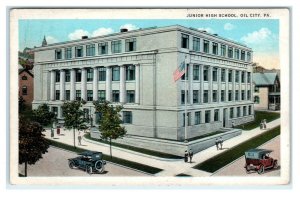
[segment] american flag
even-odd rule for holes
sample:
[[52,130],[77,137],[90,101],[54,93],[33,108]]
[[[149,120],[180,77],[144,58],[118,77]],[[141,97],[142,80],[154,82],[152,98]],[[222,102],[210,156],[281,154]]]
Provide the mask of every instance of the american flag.
[[180,79],[183,74],[185,74],[185,61],[183,61],[180,65],[173,73],[173,78],[175,82],[179,79]]

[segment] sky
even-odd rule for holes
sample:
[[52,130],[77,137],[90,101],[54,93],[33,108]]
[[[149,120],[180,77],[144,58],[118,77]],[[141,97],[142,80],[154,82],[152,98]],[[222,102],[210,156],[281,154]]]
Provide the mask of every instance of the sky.
[[279,55],[279,21],[274,19],[231,19],[216,19],[212,20],[194,19],[187,20],[165,19],[147,19],[149,20],[141,19],[138,20],[126,19],[111,20],[107,19],[103,20],[95,19],[71,19],[65,20],[61,19],[57,20],[42,19],[34,20],[19,20],[19,50],[21,51],[26,47],[40,46],[45,35],[48,44],[53,43],[79,39],[84,35],[92,37],[119,32],[120,28],[124,27],[130,30],[158,26],[156,27],[168,26],[177,24],[202,30],[206,30],[207,32],[217,34],[225,38],[233,40],[240,43],[245,44],[254,51],[253,60],[262,66],[269,69],[276,68],[280,68]]

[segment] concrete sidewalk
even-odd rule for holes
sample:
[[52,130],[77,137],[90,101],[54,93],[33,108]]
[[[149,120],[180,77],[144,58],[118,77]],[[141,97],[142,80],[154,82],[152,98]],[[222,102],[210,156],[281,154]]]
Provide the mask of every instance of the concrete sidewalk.
[[[241,135],[228,140],[224,141],[223,146],[223,150],[217,150],[215,146],[209,148],[202,151],[198,153],[194,154],[193,161],[192,163],[186,163],[182,160],[164,160],[132,151],[125,150],[121,148],[117,147],[112,147],[112,154],[113,156],[151,166],[163,169],[161,172],[156,174],[156,176],[174,176],[182,173],[198,177],[206,176],[210,176],[212,174],[207,172],[199,170],[193,169],[192,167],[212,157],[221,153],[226,150],[235,146],[249,139],[280,125],[280,118],[268,123],[267,124],[267,130],[260,130],[259,127],[252,130],[247,131],[243,131]],[[82,140],[82,145],[78,147],[91,150],[103,152],[105,154],[109,154],[109,146],[106,144],[102,144],[91,142],[87,140]],[[56,135],[52,140],[64,143],[69,145],[73,145],[73,131],[61,129],[61,135]],[[45,132],[46,138],[51,139],[50,133],[49,129]],[[75,137],[76,146],[78,146],[78,132],[76,132]]]

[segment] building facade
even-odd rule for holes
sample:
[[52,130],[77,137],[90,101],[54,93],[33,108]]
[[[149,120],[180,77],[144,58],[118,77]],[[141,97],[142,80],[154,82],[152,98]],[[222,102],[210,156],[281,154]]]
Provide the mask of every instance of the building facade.
[[[93,38],[84,37],[80,40],[71,41],[48,45],[34,49],[35,63],[34,69],[35,75],[34,98],[33,109],[42,103],[47,103],[58,115],[63,120],[61,108],[63,102],[81,99],[88,101],[84,107],[87,113],[93,115],[94,125],[98,120],[98,116],[94,112],[92,100],[107,100],[113,103],[122,104],[124,108],[121,115],[128,135],[175,140],[183,140],[185,136],[184,127],[186,123],[184,118],[185,106],[185,92],[187,92],[187,138],[199,136],[218,130],[224,127],[231,127],[233,123],[237,125],[254,120],[252,76],[252,50],[245,46],[209,33],[177,25],[165,27],[155,27],[117,33]],[[173,73],[182,62],[187,63],[188,72],[176,83],[173,79]]]
[[29,70],[24,68],[20,68],[19,71],[19,96],[22,96],[25,101],[25,105],[31,107],[33,99],[34,90],[34,86],[33,84],[34,80],[34,76],[32,72]]

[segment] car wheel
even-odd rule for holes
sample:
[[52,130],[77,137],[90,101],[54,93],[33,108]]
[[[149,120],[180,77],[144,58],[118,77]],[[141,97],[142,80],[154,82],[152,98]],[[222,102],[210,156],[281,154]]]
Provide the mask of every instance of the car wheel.
[[88,166],[87,169],[88,174],[92,174],[93,172],[93,170],[91,166]]
[[102,173],[104,170],[104,166],[102,162],[101,161],[97,161],[95,164],[95,169],[100,173]]
[[262,164],[258,170],[258,174],[263,174],[264,172],[264,166]]
[[69,167],[72,169],[76,168],[75,167],[75,163],[72,161],[69,162]]
[[248,165],[244,168],[246,169],[246,173],[249,174],[251,170],[250,166]]
[[278,162],[276,161],[274,161],[273,168],[276,169],[278,168]]

